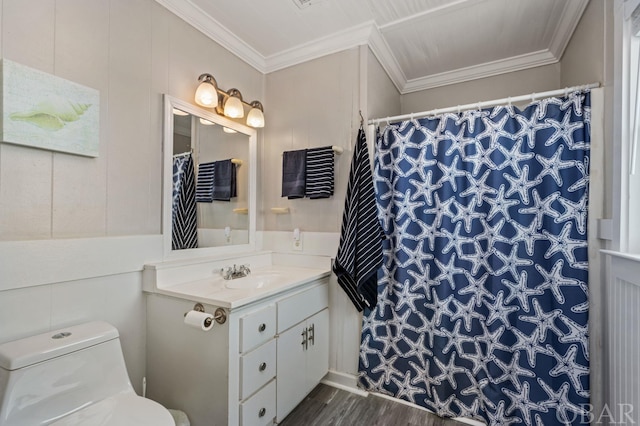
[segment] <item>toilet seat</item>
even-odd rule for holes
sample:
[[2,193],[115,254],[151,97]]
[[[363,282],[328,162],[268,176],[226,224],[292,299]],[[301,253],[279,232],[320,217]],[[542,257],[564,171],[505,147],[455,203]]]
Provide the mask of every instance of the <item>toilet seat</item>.
[[49,426],[176,426],[172,416],[163,406],[151,400],[139,396],[132,392],[125,392],[105,399],[74,412],[53,422]]

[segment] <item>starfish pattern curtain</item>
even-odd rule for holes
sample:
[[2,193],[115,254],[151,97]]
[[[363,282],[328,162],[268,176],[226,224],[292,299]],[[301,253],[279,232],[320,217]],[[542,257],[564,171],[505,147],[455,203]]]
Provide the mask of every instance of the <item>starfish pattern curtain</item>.
[[378,306],[364,315],[360,357],[360,385],[367,389],[395,396],[432,410],[441,416],[474,418],[490,425],[524,424],[529,425],[580,424],[587,420],[589,397],[587,215],[590,127],[590,91],[536,101],[522,110],[510,105],[389,124],[377,138],[374,176],[379,218],[384,230],[384,262],[378,276]]

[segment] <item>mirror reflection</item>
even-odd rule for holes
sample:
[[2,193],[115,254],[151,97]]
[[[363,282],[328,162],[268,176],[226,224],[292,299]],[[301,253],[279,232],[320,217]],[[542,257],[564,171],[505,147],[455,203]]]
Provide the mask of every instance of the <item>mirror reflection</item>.
[[[249,189],[250,149],[249,136],[214,122],[213,117],[201,117],[195,114],[186,112],[173,107],[173,128],[171,150],[173,154],[172,223],[172,249],[177,250],[245,244],[249,244]],[[192,200],[192,196],[196,198],[196,202],[183,200]],[[185,185],[191,188],[185,193]]]

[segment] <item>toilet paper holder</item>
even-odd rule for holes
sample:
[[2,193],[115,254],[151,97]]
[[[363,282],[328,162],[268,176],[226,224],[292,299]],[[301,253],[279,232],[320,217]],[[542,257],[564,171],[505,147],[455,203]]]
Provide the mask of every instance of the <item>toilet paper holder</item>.
[[[219,324],[225,324],[227,317],[226,313],[224,309],[219,307],[215,311],[213,316],[213,320],[214,320]],[[196,303],[193,308],[194,311],[201,312],[205,312],[204,306],[200,303]],[[211,319],[207,318],[205,321],[205,326],[208,328],[212,321]],[[183,315],[185,316],[188,314],[186,313]]]

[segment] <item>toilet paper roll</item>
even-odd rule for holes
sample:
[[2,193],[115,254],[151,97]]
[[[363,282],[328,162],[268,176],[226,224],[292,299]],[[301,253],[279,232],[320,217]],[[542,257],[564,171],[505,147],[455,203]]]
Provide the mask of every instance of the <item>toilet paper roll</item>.
[[210,330],[213,326],[214,322],[213,315],[207,313],[191,310],[185,315],[184,319],[184,323],[189,326],[201,329],[201,330],[206,331]]

